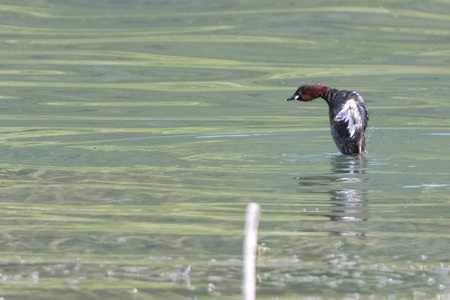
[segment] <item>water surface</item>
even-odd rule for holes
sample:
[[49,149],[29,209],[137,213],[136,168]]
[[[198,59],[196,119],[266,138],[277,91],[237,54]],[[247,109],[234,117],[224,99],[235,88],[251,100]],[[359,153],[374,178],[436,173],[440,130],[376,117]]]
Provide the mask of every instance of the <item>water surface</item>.
[[[105,1],[7,1],[0,5],[1,46],[0,95],[0,192],[1,198],[0,297],[11,299],[81,299],[240,299],[242,236],[245,208],[250,201],[261,204],[257,299],[450,299],[449,209],[450,197],[449,155],[450,129],[448,94],[450,52],[448,46],[450,5],[445,1],[373,1],[369,3],[346,1],[291,2],[287,1]],[[338,154],[329,132],[326,104],[321,99],[310,103],[283,102],[301,83],[319,82],[338,88],[357,90],[364,98],[370,112],[366,157],[349,157]]]

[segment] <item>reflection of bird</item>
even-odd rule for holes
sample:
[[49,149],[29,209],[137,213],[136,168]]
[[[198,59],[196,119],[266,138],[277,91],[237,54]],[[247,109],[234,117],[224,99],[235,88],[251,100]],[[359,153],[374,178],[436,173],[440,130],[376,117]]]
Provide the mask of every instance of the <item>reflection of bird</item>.
[[178,283],[182,283],[180,282],[185,281],[188,289],[191,289],[190,278],[191,267],[189,264],[185,270],[178,270],[177,274],[176,275],[176,280],[174,280]]
[[[301,188],[301,193],[307,192],[310,193],[325,193],[330,195],[330,203],[332,206],[331,212],[322,211],[311,214],[327,217],[332,221],[350,221],[354,222],[367,221],[368,217],[366,208],[367,200],[366,190],[362,189],[364,183],[367,179],[364,175],[366,172],[366,165],[367,161],[365,157],[360,157],[336,155],[330,156],[332,171],[330,175],[308,176],[298,176],[298,183]],[[364,235],[364,232],[333,230],[333,235]],[[345,183],[345,188],[343,188],[341,183]]]
[[296,92],[289,98],[285,101],[297,100],[302,101],[311,101],[319,97],[324,99],[327,103],[329,107],[329,116],[332,136],[339,150],[343,154],[352,155],[365,153],[365,139],[364,134],[369,119],[369,115],[363,99],[357,92],[353,91],[333,89],[321,84],[304,84],[298,88]]
[[335,207],[336,207],[333,211],[334,215],[330,217],[330,220],[335,221],[365,221],[368,219],[363,216],[363,208],[366,204],[365,196],[363,192],[358,190],[347,189],[345,190],[337,190],[331,191],[332,195],[332,198],[335,202]]

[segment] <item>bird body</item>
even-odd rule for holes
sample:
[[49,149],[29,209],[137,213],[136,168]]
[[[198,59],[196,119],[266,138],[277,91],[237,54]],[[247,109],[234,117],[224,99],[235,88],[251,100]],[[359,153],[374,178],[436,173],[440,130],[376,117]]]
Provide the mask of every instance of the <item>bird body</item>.
[[321,84],[306,84],[299,87],[293,96],[285,100],[288,101],[294,100],[303,101],[311,101],[317,98],[323,98],[327,103],[329,107],[329,114],[331,133],[337,147],[342,154],[351,155],[363,154],[366,152],[365,145],[365,138],[364,134],[369,120],[369,115],[363,99],[358,93],[354,91],[333,89]]

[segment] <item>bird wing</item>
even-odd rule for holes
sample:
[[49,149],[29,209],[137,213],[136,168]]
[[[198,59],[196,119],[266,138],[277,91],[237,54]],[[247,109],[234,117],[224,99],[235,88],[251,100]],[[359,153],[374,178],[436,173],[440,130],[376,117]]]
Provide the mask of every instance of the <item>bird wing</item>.
[[344,105],[344,106],[340,112],[338,113],[334,119],[336,121],[346,122],[347,123],[347,127],[349,134],[350,137],[353,137],[355,133],[358,129],[362,128],[362,120],[356,101],[353,99],[349,99]]

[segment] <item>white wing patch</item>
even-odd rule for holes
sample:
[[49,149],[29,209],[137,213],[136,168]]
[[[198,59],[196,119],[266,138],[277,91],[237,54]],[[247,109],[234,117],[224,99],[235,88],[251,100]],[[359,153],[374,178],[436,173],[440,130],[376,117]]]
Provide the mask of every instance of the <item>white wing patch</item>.
[[356,103],[354,99],[349,99],[345,104],[342,110],[338,113],[334,119],[336,121],[343,121],[348,123],[347,128],[351,137],[353,137],[357,129],[361,128],[362,127],[362,123],[360,114]]

